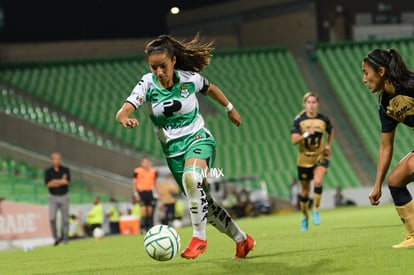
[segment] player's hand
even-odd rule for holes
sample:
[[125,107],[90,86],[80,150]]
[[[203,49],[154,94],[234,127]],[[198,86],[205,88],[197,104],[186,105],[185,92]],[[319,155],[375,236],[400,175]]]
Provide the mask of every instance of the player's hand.
[[325,155],[327,157],[329,157],[331,155],[331,151],[330,146],[325,146],[324,156]]
[[381,187],[379,187],[375,186],[369,195],[369,198],[371,205],[379,205],[380,203],[380,199],[382,194]]
[[68,178],[67,174],[64,174],[61,179],[62,179],[63,183],[64,184],[68,184]]
[[229,118],[231,122],[237,126],[237,127],[241,125],[242,121],[241,122],[241,118],[239,114],[235,108],[232,109],[232,110],[227,113]]
[[133,118],[128,118],[126,119],[121,123],[124,127],[129,128],[133,128],[139,125],[139,123],[137,119]]
[[310,126],[307,130],[307,131],[309,134],[310,135],[316,134],[315,133],[315,127],[314,126]]

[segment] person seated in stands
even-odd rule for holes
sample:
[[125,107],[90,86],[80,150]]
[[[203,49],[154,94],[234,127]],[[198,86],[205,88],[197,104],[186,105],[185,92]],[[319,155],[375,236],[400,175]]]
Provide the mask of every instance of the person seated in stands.
[[69,239],[74,239],[82,237],[82,231],[81,226],[76,215],[72,214],[69,218],[69,229],[68,233]]
[[85,224],[86,226],[86,232],[88,236],[92,236],[93,234],[94,229],[98,227],[102,227],[102,226],[104,219],[104,214],[103,207],[102,205],[99,197],[95,197],[94,200],[94,205],[91,210],[87,213],[86,218]]
[[336,192],[334,196],[335,204],[336,207],[345,206],[354,206],[357,204],[353,201],[345,198],[342,192],[342,190],[340,186],[339,185],[336,189]]

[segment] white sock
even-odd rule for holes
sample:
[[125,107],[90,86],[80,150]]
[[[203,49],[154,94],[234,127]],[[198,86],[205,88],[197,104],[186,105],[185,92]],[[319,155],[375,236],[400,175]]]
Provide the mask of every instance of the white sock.
[[183,184],[186,194],[190,211],[190,215],[193,228],[193,237],[196,237],[202,240],[206,240],[206,229],[208,208],[208,204],[206,194],[202,186],[202,174],[198,171],[199,167],[194,167],[193,169],[185,171],[183,174]]
[[219,231],[226,234],[236,242],[246,241],[247,237],[246,233],[239,227],[231,217],[229,213],[221,206],[208,194],[207,196],[208,200],[208,222],[214,226]]

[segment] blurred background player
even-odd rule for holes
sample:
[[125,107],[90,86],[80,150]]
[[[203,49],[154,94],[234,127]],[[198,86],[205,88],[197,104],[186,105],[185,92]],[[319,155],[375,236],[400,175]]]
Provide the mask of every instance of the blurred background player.
[[[293,145],[300,144],[297,162],[298,170],[298,176],[301,182],[302,188],[300,200],[300,207],[304,217],[301,223],[301,230],[304,231],[308,230],[308,217],[309,199],[311,188],[311,180],[314,184],[313,205],[313,222],[316,226],[320,224],[319,209],[322,193],[322,182],[323,178],[326,173],[329,166],[329,162],[328,158],[331,153],[331,147],[334,135],[333,128],[328,117],[318,113],[319,101],[317,94],[313,92],[309,92],[304,95],[303,100],[303,105],[305,109],[295,118],[291,134],[291,140]],[[325,147],[325,132],[328,133],[327,144]]]
[[110,201],[110,205],[109,207],[107,216],[109,221],[110,230],[110,234],[118,234],[120,233],[119,226],[120,213],[119,208],[117,202],[115,198],[111,198]]
[[[45,170],[45,183],[49,193],[49,215],[52,234],[55,241],[53,245],[58,245],[60,242],[67,243],[69,238],[68,234],[69,228],[69,194],[70,172],[69,168],[61,165],[62,159],[59,153],[56,152],[51,155],[51,167]],[[61,234],[58,234],[57,229],[57,213],[60,209],[61,219],[61,226],[62,230]]]
[[[400,54],[394,49],[385,50],[381,49],[375,49],[368,53],[363,62],[362,66],[363,76],[363,81],[371,92],[375,93],[379,92],[379,114],[381,125],[381,140],[378,155],[377,170],[375,182],[373,189],[369,196],[370,203],[373,205],[379,205],[381,196],[381,186],[389,168],[392,157],[394,144],[394,139],[398,124],[402,123],[413,129],[414,125],[414,73],[408,69]],[[408,232],[407,238],[400,243],[393,246],[395,248],[404,248],[414,246],[414,204],[410,193],[406,186],[414,180],[414,151],[411,151],[401,160],[388,177],[388,186],[397,211]]]
[[170,169],[181,189],[187,196],[193,230],[193,237],[190,243],[181,256],[188,259],[197,257],[207,249],[206,230],[207,220],[220,231],[226,234],[236,242],[236,258],[244,258],[255,245],[255,241],[238,227],[227,212],[211,198],[207,191],[206,173],[212,166],[214,160],[216,143],[212,135],[204,126],[204,121],[200,113],[196,93],[206,94],[223,106],[231,122],[237,126],[241,126],[241,119],[239,114],[220,89],[199,74],[210,62],[212,48],[211,43],[201,43],[197,34],[190,42],[179,41],[170,35],[162,35],[148,43],[145,51],[151,71],[142,77],[115,117],[124,127],[133,128],[138,125],[138,119],[128,117],[143,104],[147,103],[147,109],[161,143]]
[[180,191],[178,186],[170,174],[167,178],[158,185],[158,191],[160,202],[162,203],[161,207],[163,208],[164,212],[164,216],[162,219],[162,224],[171,225],[171,223],[175,217],[175,205],[177,201],[177,198]]
[[152,167],[152,163],[149,159],[144,157],[141,160],[140,166],[134,169],[133,188],[134,193],[134,197],[139,201],[141,205],[141,232],[146,232],[153,226],[154,220],[153,215],[155,198],[154,193],[156,190],[157,171]]
[[93,206],[89,212],[87,213],[85,221],[85,229],[86,233],[88,236],[92,236],[93,234],[94,229],[100,227],[101,229],[104,221],[104,213],[100,198],[99,197],[95,197],[93,202]]

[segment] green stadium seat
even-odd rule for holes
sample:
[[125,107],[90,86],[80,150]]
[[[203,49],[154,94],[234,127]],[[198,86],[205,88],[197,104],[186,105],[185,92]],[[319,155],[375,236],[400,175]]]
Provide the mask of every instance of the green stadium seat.
[[[216,167],[222,168],[226,177],[261,176],[266,180],[270,193],[283,197],[288,197],[288,184],[296,172],[295,164],[297,149],[290,144],[290,131],[292,120],[302,107],[300,100],[308,88],[291,54],[281,49],[267,49],[265,50],[244,50],[215,54],[209,67],[205,70],[204,75],[223,90],[233,103],[242,116],[243,124],[240,128],[232,127],[220,105],[213,103],[218,109],[216,114],[204,114],[206,125],[217,139]],[[116,112],[141,76],[149,71],[145,60],[134,59],[61,62],[49,63],[23,68],[5,68],[0,71],[0,79],[17,87],[78,119],[73,121],[52,113],[43,106],[34,106],[23,98],[20,103],[16,96],[9,92],[3,93],[0,102],[0,109],[38,122],[94,142],[104,143],[105,138],[92,134],[84,125],[94,127],[118,141],[157,156],[162,156],[162,150],[156,138],[150,121],[141,109],[136,114],[140,121],[140,127],[129,131],[118,125],[114,118]],[[359,181],[352,169],[344,172],[344,168],[347,164],[340,147],[335,145],[335,153],[331,160],[337,164],[332,166],[328,178],[340,178],[346,188]],[[331,76],[340,86],[344,85],[340,78]],[[355,86],[349,85],[346,89],[351,90]],[[353,75],[351,70],[346,76]]]

